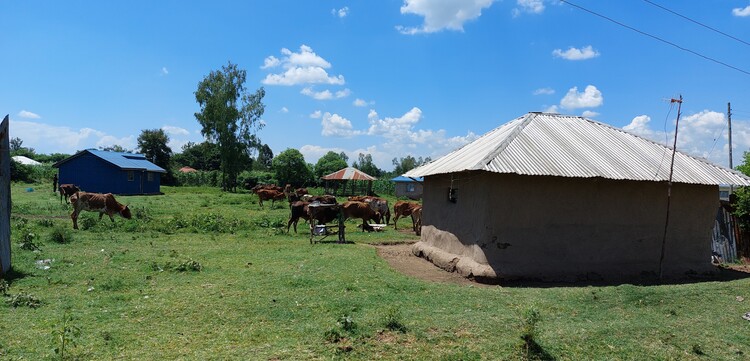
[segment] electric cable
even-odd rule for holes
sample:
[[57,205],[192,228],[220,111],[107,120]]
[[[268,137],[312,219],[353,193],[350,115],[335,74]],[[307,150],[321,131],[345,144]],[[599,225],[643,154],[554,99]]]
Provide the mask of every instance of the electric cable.
[[665,7],[655,3],[649,0],[642,0],[652,5],[671,13],[684,19],[706,28],[713,31],[730,38],[746,45],[750,46],[750,43],[729,34],[723,32],[710,26],[709,26],[685,16],[678,13]]

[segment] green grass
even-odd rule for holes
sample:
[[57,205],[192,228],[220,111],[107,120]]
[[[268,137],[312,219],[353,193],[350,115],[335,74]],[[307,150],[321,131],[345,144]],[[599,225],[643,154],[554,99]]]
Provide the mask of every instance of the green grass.
[[[262,359],[300,360],[313,359],[464,360],[529,359],[588,360],[737,360],[750,359],[750,323],[739,317],[750,310],[750,280],[655,286],[556,287],[544,288],[462,286],[421,281],[397,273],[375,254],[374,243],[416,241],[416,236],[388,229],[381,233],[347,232],[348,244],[322,243],[310,246],[303,222],[297,235],[279,231],[279,223],[285,228],[289,212],[284,202],[261,211],[254,195],[222,193],[214,188],[163,188],[164,196],[117,197],[135,211],[133,220],[116,219],[115,224],[90,212],[78,220],[89,227],[73,232],[68,210],[51,191],[24,192],[28,185],[12,186],[13,275],[0,314],[0,360],[59,359],[61,336],[66,334],[65,359]],[[9,303],[17,295],[34,296],[41,304],[36,308]],[[71,239],[65,243],[55,242],[53,236],[61,226],[70,231]],[[30,238],[41,250],[21,249],[19,245]],[[526,347],[522,335],[533,334],[534,347]],[[36,268],[39,260],[51,260],[49,269]],[[528,327],[530,310],[536,310],[532,332]],[[357,222],[351,221],[346,228],[354,231]]]

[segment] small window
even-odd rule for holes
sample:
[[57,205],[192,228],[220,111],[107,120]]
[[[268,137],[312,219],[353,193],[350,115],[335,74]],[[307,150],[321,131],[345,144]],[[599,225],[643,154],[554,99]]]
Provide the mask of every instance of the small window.
[[153,173],[149,172],[148,174],[147,172],[147,180],[148,182],[152,182],[154,177]]
[[408,184],[407,183],[406,188],[407,192],[414,192],[415,190],[415,184],[410,184],[412,183]]
[[128,171],[127,176],[128,181],[134,181],[134,171]]

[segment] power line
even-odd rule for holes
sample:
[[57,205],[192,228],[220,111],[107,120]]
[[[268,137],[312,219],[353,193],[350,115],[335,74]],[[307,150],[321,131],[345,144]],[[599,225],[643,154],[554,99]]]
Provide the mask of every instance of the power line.
[[689,53],[740,72],[750,76],[750,72],[723,62],[689,49],[683,47],[679,45],[654,35],[645,32],[632,27],[608,17],[570,2],[567,0],[559,0],[562,2],[594,15],[602,18],[621,26],[651,38],[667,44]]
[[742,43],[750,46],[749,42],[743,40],[714,28],[692,19],[686,16],[680,14],[665,7],[655,3],[649,0],[642,0],[652,5],[662,9],[675,15],[681,17],[686,20],[690,21],[696,24],[713,31],[730,38]]

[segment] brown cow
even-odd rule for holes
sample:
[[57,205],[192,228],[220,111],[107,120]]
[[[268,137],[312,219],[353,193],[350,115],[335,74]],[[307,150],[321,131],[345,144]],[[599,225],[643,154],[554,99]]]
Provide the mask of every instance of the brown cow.
[[420,206],[413,209],[411,215],[412,220],[415,233],[419,236],[421,235],[422,219],[422,206]]
[[262,209],[263,207],[263,200],[272,200],[272,208],[276,200],[284,200],[286,197],[284,193],[276,190],[261,189],[255,192],[259,198],[259,204]]
[[256,193],[260,190],[274,190],[279,192],[283,192],[284,190],[282,187],[271,184],[259,184],[249,189],[254,193]]
[[373,196],[350,196],[347,200],[353,201],[357,201],[364,202],[370,204],[371,208],[379,213],[380,217],[376,221],[377,223],[381,223],[382,219],[385,218],[385,223],[386,225],[390,223],[391,214],[389,206],[387,200],[379,197]]
[[314,196],[310,195],[305,195],[302,199],[303,201],[307,201],[311,203],[316,202],[318,202],[322,204],[338,204],[335,196],[331,195]]
[[346,201],[342,206],[345,220],[349,218],[359,218],[363,220],[363,231],[372,229],[366,221],[370,220],[380,219],[380,214],[376,211],[371,208],[370,204],[364,202],[352,201]]
[[118,214],[124,218],[131,219],[132,217],[131,213],[127,205],[123,205],[115,200],[114,196],[110,193],[105,194],[95,193],[77,192],[70,199],[73,206],[74,210],[71,216],[73,223],[73,228],[78,229],[77,221],[79,213],[82,211],[86,211],[99,212],[99,219],[100,221],[106,212],[114,224],[114,214]]
[[63,198],[64,198],[66,203],[68,203],[68,198],[81,190],[78,187],[73,184],[60,184],[58,188],[60,193],[60,200],[62,204]]
[[[401,217],[405,217],[411,215],[416,207],[421,207],[421,204],[404,201],[397,201],[394,205],[394,229],[397,229],[397,220]],[[413,228],[415,227],[413,223]]]
[[331,205],[320,203],[315,204],[308,204],[308,215],[311,227],[312,228],[313,224],[318,225],[324,225],[338,219],[341,210],[339,205]]
[[291,215],[287,227],[287,233],[289,233],[290,226],[293,224],[294,226],[295,233],[297,233],[297,224],[300,218],[310,221],[308,202],[297,201],[290,205]]

